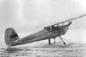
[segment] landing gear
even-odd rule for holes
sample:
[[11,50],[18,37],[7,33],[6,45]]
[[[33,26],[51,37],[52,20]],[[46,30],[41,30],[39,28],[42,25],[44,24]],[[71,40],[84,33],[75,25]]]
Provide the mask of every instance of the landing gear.
[[[66,43],[61,36],[59,38],[61,39],[64,45],[66,45]],[[54,45],[56,43],[55,39],[57,38],[53,38],[54,40]]]
[[[48,42],[49,40],[49,45],[51,45],[51,38],[49,38],[49,39]],[[54,37],[54,39],[54,45],[56,42]]]
[[60,35],[60,38],[62,41],[64,45],[66,45],[66,41],[65,43],[63,39]]
[[[63,45],[66,45],[66,43],[60,35],[59,37],[63,43]],[[49,39],[48,42],[49,40],[49,45],[51,45],[51,38],[49,38]],[[55,38],[53,38],[54,40],[54,45],[56,43]]]
[[51,38],[49,38],[49,45],[51,45]]
[[56,42],[54,37],[54,39],[54,45]]

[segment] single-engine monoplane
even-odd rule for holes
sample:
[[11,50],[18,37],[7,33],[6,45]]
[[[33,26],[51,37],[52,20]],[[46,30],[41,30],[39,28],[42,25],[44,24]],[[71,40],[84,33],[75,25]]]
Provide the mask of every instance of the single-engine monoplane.
[[66,44],[67,43],[63,40],[62,35],[66,35],[65,34],[69,28],[69,27],[72,23],[72,21],[83,17],[86,16],[86,14],[85,14],[83,15],[82,15],[78,17],[72,18],[65,21],[60,22],[50,26],[45,27],[40,31],[36,33],[30,35],[23,38],[19,38],[18,34],[16,32],[13,28],[7,28],[5,32],[5,41],[8,47],[11,46],[9,47],[13,46],[20,45],[28,43],[36,42],[37,41],[49,39],[48,41],[50,46],[51,42],[51,39],[56,39],[54,38],[59,37],[62,41],[65,46]]

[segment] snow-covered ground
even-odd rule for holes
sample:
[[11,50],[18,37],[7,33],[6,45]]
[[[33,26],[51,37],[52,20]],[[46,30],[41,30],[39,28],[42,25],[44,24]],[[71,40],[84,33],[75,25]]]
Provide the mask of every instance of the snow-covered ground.
[[[21,46],[13,47],[9,49],[4,48],[0,49],[0,55],[1,57],[28,57],[29,56],[29,57],[85,57],[86,56],[86,44],[75,44],[75,43],[70,43],[69,45],[65,46],[58,45],[58,43],[55,45],[55,44],[51,44],[51,45],[49,45],[44,43],[44,44],[40,42],[38,43],[42,46],[38,46],[36,42],[35,45],[33,45],[34,43],[32,44],[33,46],[32,47],[29,45],[28,46],[25,46],[24,44],[22,48]],[[35,47],[34,47],[35,46]]]

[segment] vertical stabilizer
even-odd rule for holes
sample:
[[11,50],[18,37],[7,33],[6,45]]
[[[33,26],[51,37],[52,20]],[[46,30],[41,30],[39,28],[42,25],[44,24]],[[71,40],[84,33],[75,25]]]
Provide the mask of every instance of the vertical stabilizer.
[[5,41],[7,45],[11,44],[12,42],[19,39],[18,35],[17,34],[13,28],[7,28],[5,32]]

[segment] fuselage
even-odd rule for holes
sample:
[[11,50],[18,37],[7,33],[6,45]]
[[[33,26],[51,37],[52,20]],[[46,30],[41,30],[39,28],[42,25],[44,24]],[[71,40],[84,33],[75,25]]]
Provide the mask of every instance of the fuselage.
[[54,38],[58,36],[58,30],[56,34],[56,32],[50,32],[44,29],[45,30],[42,30],[39,32],[33,34],[20,39],[15,41],[12,43],[11,42],[11,46],[19,45],[29,43],[37,41],[44,40],[51,38]]

